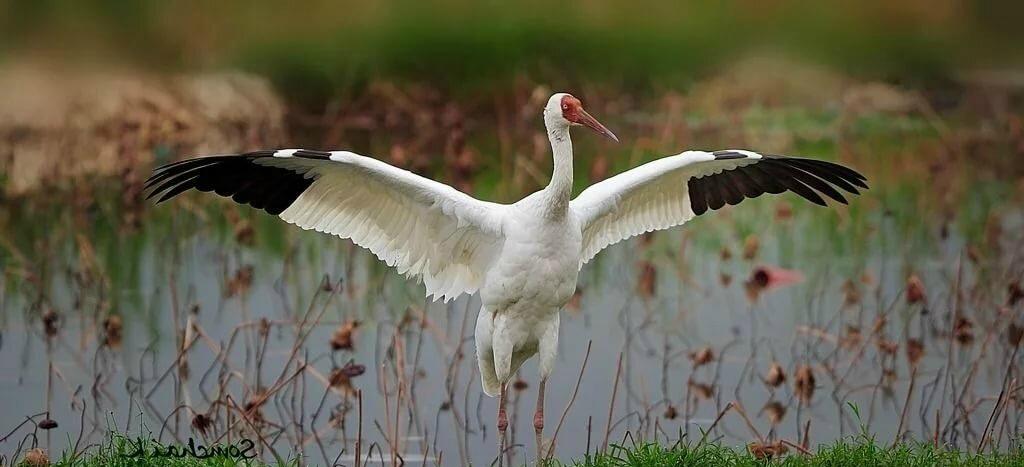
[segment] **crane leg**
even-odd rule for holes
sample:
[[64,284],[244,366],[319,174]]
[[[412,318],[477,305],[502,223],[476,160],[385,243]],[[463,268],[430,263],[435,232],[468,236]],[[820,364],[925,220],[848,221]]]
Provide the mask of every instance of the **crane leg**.
[[497,427],[499,434],[499,442],[498,463],[499,467],[503,465],[503,460],[505,456],[506,442],[506,431],[508,424],[508,420],[506,410],[506,395],[507,383],[503,382],[501,384],[499,399],[499,404],[497,418]]
[[537,458],[537,464],[540,465],[545,456],[543,445],[544,411],[544,405],[546,381],[546,377],[542,377],[539,383],[537,403],[534,418],[534,425],[536,438]]

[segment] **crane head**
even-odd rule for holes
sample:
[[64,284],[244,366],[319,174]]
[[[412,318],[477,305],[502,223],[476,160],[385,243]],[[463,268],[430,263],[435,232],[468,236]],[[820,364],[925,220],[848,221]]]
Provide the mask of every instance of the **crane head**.
[[600,134],[618,142],[618,137],[591,115],[585,111],[580,100],[570,94],[563,93],[561,94],[556,94],[555,97],[560,96],[559,103],[562,118],[571,125],[576,125],[585,126]]

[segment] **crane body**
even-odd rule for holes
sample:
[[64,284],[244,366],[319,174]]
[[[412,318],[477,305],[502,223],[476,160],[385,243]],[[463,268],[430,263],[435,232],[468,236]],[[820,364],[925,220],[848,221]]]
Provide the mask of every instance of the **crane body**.
[[818,205],[827,205],[821,195],[844,204],[846,200],[839,190],[855,194],[867,187],[864,176],[842,165],[813,159],[762,155],[748,150],[689,151],[656,160],[597,183],[572,199],[573,152],[569,128],[582,125],[617,142],[618,138],[584,110],[580,100],[560,92],[550,98],[542,113],[554,160],[551,182],[544,188],[510,205],[479,201],[450,187],[374,159],[346,151],[277,150],[190,159],[158,167],[145,185],[162,202],[190,189],[215,193],[264,210],[302,228],[350,239],[404,275],[423,281],[427,295],[447,301],[463,294],[479,293],[482,304],[474,330],[482,387],[486,394],[499,397],[497,420],[501,453],[505,447],[507,383],[524,361],[538,354],[540,376],[534,423],[539,460],[544,422],[543,402],[546,380],[554,370],[559,331],[559,312],[574,294],[580,269],[606,246],[643,233],[679,226],[696,216],[767,193],[792,192]]

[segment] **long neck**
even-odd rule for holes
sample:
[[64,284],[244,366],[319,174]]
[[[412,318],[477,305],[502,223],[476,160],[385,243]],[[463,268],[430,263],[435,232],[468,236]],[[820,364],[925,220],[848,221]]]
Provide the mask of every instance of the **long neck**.
[[548,128],[548,134],[553,153],[553,174],[550,182],[544,190],[548,202],[549,214],[560,217],[567,213],[570,199],[573,181],[573,168],[572,145],[567,127],[561,128]]

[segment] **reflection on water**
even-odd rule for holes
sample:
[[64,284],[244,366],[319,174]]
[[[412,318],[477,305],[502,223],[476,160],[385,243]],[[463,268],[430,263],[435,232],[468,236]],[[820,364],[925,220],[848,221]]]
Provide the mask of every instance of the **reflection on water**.
[[[19,251],[10,259],[4,292],[0,426],[12,428],[34,414],[47,412],[59,427],[35,432],[41,445],[56,453],[100,441],[108,430],[151,433],[161,441],[257,439],[264,457],[304,455],[310,462],[351,464],[357,454],[373,463],[390,463],[393,455],[407,462],[453,464],[460,458],[487,465],[495,456],[494,400],[481,395],[471,335],[479,300],[464,297],[448,305],[424,302],[420,286],[410,284],[346,242],[284,226],[267,216],[223,214],[226,204],[214,203],[214,208],[174,207],[153,213],[141,231],[111,236],[62,235],[46,261],[35,261],[38,252]],[[546,437],[551,438],[580,378],[580,390],[558,433],[557,455],[578,456],[629,436],[672,441],[682,436],[695,442],[710,427],[709,439],[734,444],[781,439],[814,445],[858,433],[862,424],[881,440],[934,438],[961,447],[974,447],[985,437],[1002,446],[1019,437],[1021,413],[1016,403],[992,413],[1015,356],[1007,324],[1019,317],[1021,306],[1010,285],[1022,272],[1012,259],[1021,253],[1021,212],[1001,216],[1002,236],[985,251],[974,251],[956,230],[925,245],[903,243],[910,234],[883,212],[836,213],[810,207],[780,216],[773,201],[760,200],[678,230],[616,245],[582,271],[579,297],[564,312],[558,365],[548,387]],[[520,462],[533,458],[532,422],[536,361],[525,364],[511,394],[512,456]],[[765,288],[757,266],[784,267],[803,275],[801,283]],[[31,425],[0,444],[6,454],[13,453]]]
[[[678,128],[645,128],[637,134],[696,135],[709,147],[731,147],[737,141],[770,142],[783,135],[795,153],[845,155],[872,180],[872,189],[848,206],[822,210],[785,196],[748,201],[676,229],[612,246],[582,270],[577,298],[563,311],[559,358],[547,392],[547,441],[557,433],[556,455],[573,458],[628,439],[697,442],[701,437],[733,445],[780,440],[810,447],[860,433],[863,425],[883,443],[902,437],[973,449],[988,442],[1005,449],[1021,439],[1019,342],[1024,304],[1021,288],[1024,221],[1012,183],[972,178],[962,159],[934,159],[922,170],[920,151],[943,154],[932,126],[911,118],[839,118],[831,111],[777,115],[755,108],[744,125],[687,116]],[[266,215],[196,195],[156,209],[127,194],[138,185],[81,185],[69,193],[0,201],[0,264],[4,270],[0,312],[0,435],[0,453],[9,458],[37,444],[51,453],[79,452],[116,430],[178,444],[193,436],[206,444],[253,438],[265,459],[301,455],[312,464],[352,464],[356,457],[374,463],[490,464],[497,447],[494,424],[496,401],[481,394],[471,334],[479,300],[467,296],[449,304],[427,303],[421,286],[411,284],[348,242],[297,229]],[[454,181],[489,199],[507,200],[543,181],[546,146],[514,156],[496,142],[463,146],[496,153],[497,167],[481,166],[479,178]],[[536,360],[522,368],[510,394],[512,461],[532,460]],[[621,148],[618,157],[608,157],[582,140],[578,168],[599,179],[651,156],[636,148]],[[524,139],[536,133],[535,120],[505,129]],[[673,136],[660,145],[682,146]]]

